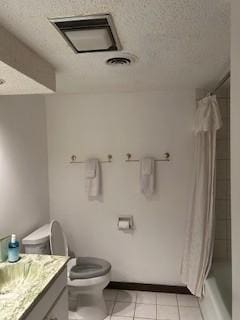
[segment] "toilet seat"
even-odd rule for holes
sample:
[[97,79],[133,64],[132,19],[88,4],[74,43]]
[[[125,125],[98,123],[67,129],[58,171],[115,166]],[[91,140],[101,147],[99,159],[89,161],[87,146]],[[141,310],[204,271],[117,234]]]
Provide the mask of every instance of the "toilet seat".
[[107,284],[110,280],[110,269],[108,272],[103,275],[94,277],[86,278],[77,278],[72,280],[70,277],[70,273],[72,268],[76,265],[76,262],[77,258],[71,258],[68,262],[67,267],[68,271],[67,273],[68,281],[68,285],[75,288],[80,287],[80,288],[87,287],[97,286],[102,284],[105,283]]
[[[87,284],[91,284],[93,285],[97,282],[105,281],[105,279],[110,277],[111,264],[108,262],[102,259],[91,257],[78,257],[76,258],[71,258],[68,263],[68,281],[71,285],[78,286]],[[50,245],[51,253],[55,255],[59,255],[68,256],[68,248],[66,238],[61,226],[59,222],[54,219],[50,224],[50,233],[49,231]]]
[[[105,302],[103,296],[103,290],[106,288],[110,281],[110,276],[111,264],[102,259],[89,257],[80,257],[78,258],[71,258],[67,264],[67,278],[69,297],[69,320],[77,319],[88,320],[104,320],[108,315]],[[48,229],[49,235],[51,254],[55,255],[68,256],[68,247],[66,238],[63,230],[59,222],[54,219],[50,224]]]
[[51,254],[56,255],[64,256],[68,256],[68,247],[66,238],[62,228],[59,222],[55,220],[52,220],[49,226],[49,238]]
[[70,270],[69,277],[72,281],[78,279],[86,279],[98,277],[102,276],[108,273],[111,269],[111,264],[106,261],[105,260],[93,257],[79,257],[75,259],[75,263],[71,268]]

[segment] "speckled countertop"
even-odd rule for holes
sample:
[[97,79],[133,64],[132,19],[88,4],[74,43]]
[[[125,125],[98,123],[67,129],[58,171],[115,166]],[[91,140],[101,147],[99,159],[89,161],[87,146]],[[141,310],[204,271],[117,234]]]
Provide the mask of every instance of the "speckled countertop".
[[63,269],[68,260],[68,257],[43,255],[37,255],[28,254],[24,255],[21,255],[21,259],[16,263],[10,263],[6,262],[0,263],[0,320],[17,320],[22,319],[30,307],[38,301],[38,298],[43,291]]

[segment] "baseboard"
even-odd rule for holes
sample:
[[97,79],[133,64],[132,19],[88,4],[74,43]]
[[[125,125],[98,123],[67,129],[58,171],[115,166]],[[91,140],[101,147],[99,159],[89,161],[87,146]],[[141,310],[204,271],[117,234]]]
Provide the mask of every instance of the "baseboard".
[[146,291],[158,292],[169,293],[183,294],[187,294],[191,295],[190,291],[186,288],[188,287],[178,286],[167,285],[153,284],[138,283],[126,282],[119,282],[111,281],[107,287],[107,289],[112,289],[127,290]]

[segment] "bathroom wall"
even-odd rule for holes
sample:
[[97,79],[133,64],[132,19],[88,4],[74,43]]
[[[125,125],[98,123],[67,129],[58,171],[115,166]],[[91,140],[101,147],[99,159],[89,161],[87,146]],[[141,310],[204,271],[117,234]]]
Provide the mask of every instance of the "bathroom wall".
[[239,16],[240,12],[240,2],[237,0],[233,0],[231,3],[231,22],[232,26],[231,31],[231,106],[230,110],[231,128],[230,138],[231,140],[231,202],[232,234],[232,297],[233,295],[232,302],[233,307],[232,312],[232,320],[239,320],[240,308],[240,279],[239,275],[240,265],[240,216],[239,212],[240,210],[240,140],[240,109],[239,105],[240,99],[240,40],[239,36],[240,24]]
[[231,217],[230,194],[230,99],[228,90],[222,89],[217,95],[223,121],[223,125],[221,129],[217,132],[216,155],[216,205],[215,209],[216,215],[216,231],[215,235],[214,258],[217,259],[231,259]]
[[39,96],[1,96],[0,99],[0,195],[0,235],[4,234],[16,233],[20,238],[37,227],[49,221],[48,192],[47,159],[46,126],[46,115],[44,102],[44,98]]
[[[160,92],[87,95],[55,95],[46,97],[48,130],[49,171],[50,193],[50,216],[61,221],[66,232],[71,248],[76,255],[97,256],[109,260],[113,266],[112,279],[116,281],[127,281],[166,284],[180,284],[179,273],[184,241],[186,220],[191,190],[191,178],[193,163],[193,116],[195,109],[195,91],[164,91]],[[88,202],[84,186],[84,164],[69,164],[71,155],[75,153],[80,161],[92,156],[96,156],[104,160],[110,152],[113,156],[113,163],[102,164],[103,190],[103,197],[101,201]],[[129,151],[135,159],[147,154],[160,158],[164,152],[171,152],[171,162],[158,162],[157,167],[157,192],[152,200],[147,200],[139,191],[139,163],[125,163],[126,155]],[[117,230],[117,218],[121,215],[134,215],[135,229],[133,233],[124,233]]]

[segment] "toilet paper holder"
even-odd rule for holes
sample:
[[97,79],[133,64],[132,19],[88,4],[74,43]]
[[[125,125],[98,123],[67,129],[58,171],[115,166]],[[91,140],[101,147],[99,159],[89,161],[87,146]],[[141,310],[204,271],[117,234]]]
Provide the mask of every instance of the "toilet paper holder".
[[118,230],[127,231],[132,230],[134,229],[133,216],[119,216],[118,219]]

